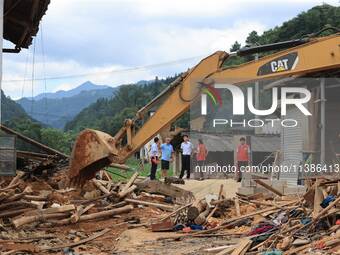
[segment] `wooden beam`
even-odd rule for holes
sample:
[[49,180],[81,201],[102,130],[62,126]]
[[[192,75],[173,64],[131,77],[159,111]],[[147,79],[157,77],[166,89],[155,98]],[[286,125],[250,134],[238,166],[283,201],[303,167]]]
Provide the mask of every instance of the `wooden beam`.
[[259,179],[257,179],[253,181],[257,182],[256,183],[262,186],[273,193],[279,196],[283,196],[283,194],[279,191],[266,183]]
[[142,205],[155,207],[168,211],[172,211],[174,210],[173,206],[166,205],[157,203],[142,201],[141,200],[129,199],[128,198],[124,200],[127,201],[125,202],[136,204]]

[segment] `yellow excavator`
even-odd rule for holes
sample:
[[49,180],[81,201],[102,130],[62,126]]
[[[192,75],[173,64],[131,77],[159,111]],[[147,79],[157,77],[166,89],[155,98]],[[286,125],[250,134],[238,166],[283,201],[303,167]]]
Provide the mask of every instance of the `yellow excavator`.
[[[336,33],[327,37],[308,36],[300,39],[259,46],[242,48],[238,52],[229,54],[222,51],[218,51],[200,61],[197,65],[190,69],[179,77],[154,99],[138,111],[134,119],[125,120],[121,129],[113,137],[101,131],[87,129],[81,132],[77,138],[73,149],[70,164],[69,176],[74,183],[82,183],[94,177],[96,172],[112,164],[122,164],[139,149],[157,134],[187,111],[198,96],[202,88],[201,83],[208,79],[217,82],[227,81],[231,84],[240,86],[246,82],[260,81],[268,79],[291,77],[323,77],[324,73],[329,73],[340,68],[340,32],[335,27]],[[235,67],[224,68],[223,63],[234,54],[241,56],[264,52],[276,52],[269,55],[265,55],[256,61],[251,61]],[[136,130],[136,121],[148,118],[143,125]],[[151,117],[147,116],[150,108],[160,105]]]

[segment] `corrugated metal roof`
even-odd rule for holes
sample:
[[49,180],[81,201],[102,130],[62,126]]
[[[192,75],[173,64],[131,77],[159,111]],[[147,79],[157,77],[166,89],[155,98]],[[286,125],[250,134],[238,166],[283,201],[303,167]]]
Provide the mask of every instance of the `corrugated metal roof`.
[[[234,137],[230,135],[218,134],[211,134],[205,133],[191,132],[190,135],[191,142],[196,146],[198,143],[198,139],[201,138],[209,151],[234,151],[234,146],[233,141]],[[272,152],[280,150],[280,136],[251,136],[251,141],[252,151],[261,152]]]

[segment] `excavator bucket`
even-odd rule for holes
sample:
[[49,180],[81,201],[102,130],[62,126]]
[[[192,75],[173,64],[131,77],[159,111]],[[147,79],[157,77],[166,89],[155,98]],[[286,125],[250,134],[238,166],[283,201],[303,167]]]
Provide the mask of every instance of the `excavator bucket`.
[[77,184],[75,185],[83,184],[87,180],[89,180],[95,177],[96,172],[107,166],[111,164],[115,156],[117,156],[117,150],[115,144],[115,139],[109,135],[103,132],[91,129],[87,129],[82,132],[78,136],[74,145],[70,162],[69,175],[72,184]]

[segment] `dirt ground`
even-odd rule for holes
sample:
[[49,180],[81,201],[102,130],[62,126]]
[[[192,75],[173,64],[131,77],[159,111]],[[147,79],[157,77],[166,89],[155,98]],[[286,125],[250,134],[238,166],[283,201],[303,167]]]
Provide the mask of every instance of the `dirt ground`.
[[237,239],[232,239],[225,237],[199,238],[185,238],[180,241],[168,240],[170,239],[158,240],[159,239],[173,237],[183,236],[183,234],[178,234],[174,232],[152,232],[145,228],[140,228],[136,229],[130,229],[123,232],[118,239],[116,246],[116,250],[114,254],[125,255],[131,254],[136,255],[151,255],[174,254],[184,254],[188,255],[201,254],[206,254],[203,249],[212,247],[228,245],[232,245],[237,243]]
[[[200,238],[185,238],[181,241],[163,240],[157,240],[159,239],[182,236],[184,235],[174,232],[151,232],[151,230],[141,227],[143,228],[129,229],[125,230],[119,237],[116,245],[115,254],[132,254],[137,255],[148,254],[152,255],[171,254],[206,254],[201,250],[207,248],[238,243],[236,239],[231,239],[226,237]],[[193,192],[196,198],[202,198],[210,194],[218,194],[221,185],[224,186],[225,193],[223,194],[226,198],[230,198],[234,197],[240,184],[231,179],[208,179],[203,181],[193,180],[186,180],[185,185],[177,185],[180,187]]]

